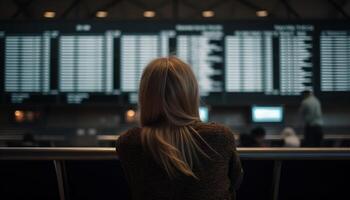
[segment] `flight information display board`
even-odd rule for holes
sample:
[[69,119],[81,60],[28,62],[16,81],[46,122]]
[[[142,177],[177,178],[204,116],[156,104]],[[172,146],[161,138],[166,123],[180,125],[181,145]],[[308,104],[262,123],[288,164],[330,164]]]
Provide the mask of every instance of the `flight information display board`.
[[[2,69],[3,75],[2,91],[12,95],[7,96],[9,101],[12,103],[20,103],[32,96],[40,97],[43,94],[50,94],[50,50],[51,52],[50,44],[51,36],[49,31],[46,31],[39,34],[9,34],[5,36],[5,32],[1,31],[0,42],[1,43],[0,48],[4,54],[0,55],[0,63],[3,63]],[[1,94],[2,97],[6,98],[5,94]]]
[[335,29],[318,22],[253,22],[112,22],[94,22],[88,23],[62,22],[12,23],[0,22],[0,54],[1,102],[5,104],[68,104],[95,103],[130,104],[137,103],[137,94],[139,83],[143,70],[150,61],[158,57],[174,55],[189,63],[199,83],[200,95],[209,104],[231,104],[235,99],[247,103],[262,100],[268,102],[272,99],[282,101],[298,97],[303,90],[314,90],[321,98],[324,93],[338,93],[347,94],[350,90],[350,26],[345,23]]
[[280,67],[280,93],[290,95],[299,95],[302,91],[307,90],[314,90],[313,77],[313,64],[312,60],[313,46],[313,36],[312,38],[314,27],[311,25],[288,25],[284,26],[279,24],[276,28],[279,32]]
[[58,83],[59,87],[58,88],[59,92],[66,93],[66,98],[69,103],[79,103],[90,97],[90,93],[102,93],[108,95],[113,94],[114,90],[113,84],[114,82],[114,51],[113,42],[114,38],[119,37],[120,33],[117,31],[108,31],[103,34],[89,35],[67,35],[65,34],[60,36],[58,42]]
[[223,25],[190,25],[180,24],[176,26],[176,55],[191,66],[194,73],[198,81],[200,92],[202,96],[207,95],[211,92],[223,92],[223,70],[224,65],[222,56],[223,50],[222,40],[223,38]]
[[304,90],[308,89],[313,90],[313,65],[312,61],[313,43],[313,31],[314,27],[311,25],[283,25],[277,24],[269,29],[267,26],[265,30],[235,30],[227,34],[225,38],[225,51],[226,71],[225,82],[227,92],[254,93],[263,93],[266,95],[298,95]]
[[49,92],[49,81],[50,59],[49,55],[50,49],[50,38],[44,36],[36,35],[31,36],[10,36],[6,37],[5,42],[5,50],[6,54],[5,61],[5,92]]
[[272,37],[271,33],[268,33],[256,31],[234,31],[234,33],[226,36],[225,39],[225,47],[226,75],[225,79],[226,83],[226,92],[263,92],[271,94],[274,91],[273,86],[273,66]]
[[121,36],[121,44],[120,48],[122,49],[121,54],[121,92],[137,92],[139,87],[139,83],[143,70],[149,62],[158,57],[164,57],[169,55],[169,46],[170,38],[174,37],[174,33],[171,31],[166,31],[166,30],[158,33],[150,34],[126,34]]
[[320,47],[321,79],[321,92],[350,92],[350,30],[330,31],[325,30],[321,32],[320,41]]
[[94,35],[90,36],[61,36],[59,42],[59,90],[63,92],[113,92],[113,50],[112,35],[108,34],[105,36]]

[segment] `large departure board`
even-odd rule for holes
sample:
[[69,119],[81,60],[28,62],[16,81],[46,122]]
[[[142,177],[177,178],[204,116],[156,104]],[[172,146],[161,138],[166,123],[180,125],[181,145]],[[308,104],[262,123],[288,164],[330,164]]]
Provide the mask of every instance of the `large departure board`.
[[139,84],[143,70],[152,59],[172,55],[179,57],[190,65],[198,81],[200,94],[208,104],[231,104],[237,101],[252,103],[262,100],[267,103],[273,98],[275,103],[297,98],[303,90],[313,90],[320,98],[324,94],[334,93],[350,95],[350,22],[335,26],[331,22],[321,23],[315,21],[299,22],[233,22],[90,22],[78,23],[70,22],[0,23],[0,75],[1,81],[0,85],[1,101],[6,104],[28,103],[63,104],[108,103],[124,105],[136,103]]

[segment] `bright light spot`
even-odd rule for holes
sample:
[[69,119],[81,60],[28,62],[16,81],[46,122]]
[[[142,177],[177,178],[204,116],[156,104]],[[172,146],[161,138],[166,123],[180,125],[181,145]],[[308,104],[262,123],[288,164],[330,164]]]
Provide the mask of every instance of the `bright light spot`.
[[143,16],[147,18],[152,18],[156,16],[156,15],[155,11],[153,11],[147,10],[149,11],[144,11]]
[[134,110],[128,110],[127,113],[127,117],[131,117],[129,118],[135,117],[136,113]]
[[215,16],[215,12],[211,10],[207,10],[202,12],[202,16],[206,18],[214,17]]
[[15,111],[15,116],[19,116],[23,115],[23,112],[18,110]]
[[256,11],[256,16],[259,17],[267,17],[269,13],[268,12],[267,10],[260,10]]
[[24,120],[24,116],[25,118],[24,113],[25,112],[18,110],[17,109],[14,113],[15,117],[15,121],[18,122],[23,122]]
[[52,11],[45,11],[43,16],[46,18],[54,18],[56,15],[56,13]]
[[106,11],[100,11],[96,12],[96,17],[99,18],[106,18],[108,16],[108,12]]

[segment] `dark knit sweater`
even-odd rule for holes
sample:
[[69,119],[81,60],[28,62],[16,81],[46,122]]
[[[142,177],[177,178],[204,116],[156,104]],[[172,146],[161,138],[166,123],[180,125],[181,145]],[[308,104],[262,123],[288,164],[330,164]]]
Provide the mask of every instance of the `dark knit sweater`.
[[199,180],[180,174],[176,179],[169,179],[165,171],[154,160],[148,152],[143,149],[141,142],[141,128],[134,128],[126,132],[120,136],[117,142],[116,149],[131,190],[133,200],[230,200],[235,199],[234,194],[240,182],[242,175],[242,170],[238,154],[237,153],[234,138],[232,132],[224,126],[213,123],[209,124],[199,123],[192,126],[201,136],[217,153],[213,152],[202,142],[199,139],[198,142],[204,151],[209,155],[211,159],[201,156],[199,164],[195,164],[193,170]]

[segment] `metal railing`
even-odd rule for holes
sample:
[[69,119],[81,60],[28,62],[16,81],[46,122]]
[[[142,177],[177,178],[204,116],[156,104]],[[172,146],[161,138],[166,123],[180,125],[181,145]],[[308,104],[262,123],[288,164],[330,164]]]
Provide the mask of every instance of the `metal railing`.
[[[66,175],[64,163],[65,160],[117,160],[118,158],[117,154],[114,148],[81,148],[75,147],[47,148],[37,147],[33,148],[21,147],[4,147],[0,149],[0,160],[52,160],[54,163],[58,184],[60,200],[66,200],[66,190],[65,179]],[[350,148],[238,148],[241,160],[269,160],[274,161],[273,177],[272,182],[272,196],[274,200],[278,200],[279,185],[281,174],[282,165],[284,160],[350,160]]]
[[[87,147],[0,147],[0,160],[103,160],[118,159],[118,157],[115,148]],[[346,159],[350,159],[350,148],[238,148],[241,159],[245,160],[249,159],[258,160],[320,160],[318,159],[327,160]]]
[[[37,141],[64,141],[68,139],[63,134],[59,135],[37,135],[33,138]],[[22,141],[23,139],[23,134],[16,134],[18,135],[10,134],[0,134],[0,141]],[[350,140],[350,134],[325,134],[323,139],[326,140]],[[101,142],[113,142],[117,140],[119,136],[120,135],[111,134],[107,134],[109,135],[96,135],[96,139]],[[277,134],[278,135],[269,134],[271,135],[266,135],[266,140],[270,141],[277,140],[281,140],[283,139],[281,135]],[[299,139],[303,139],[304,135],[298,135]]]

